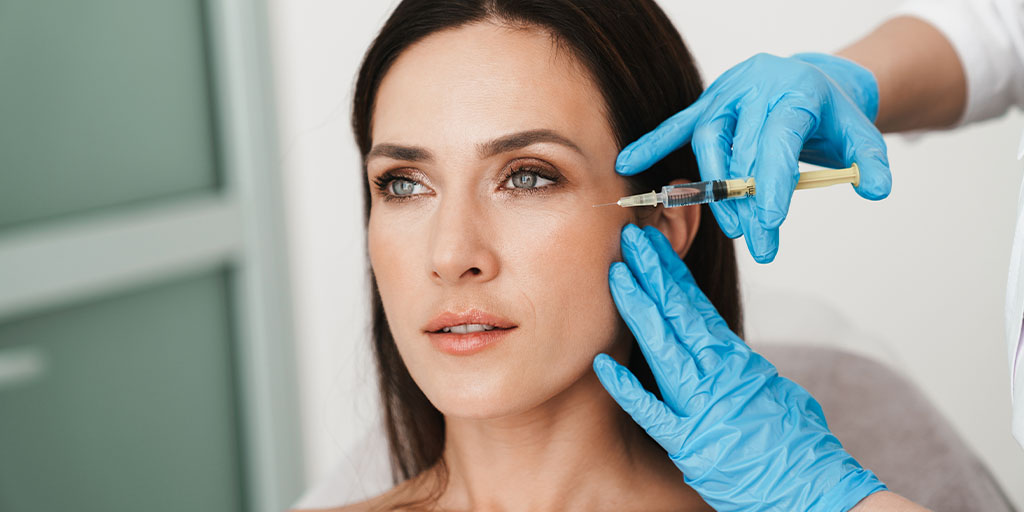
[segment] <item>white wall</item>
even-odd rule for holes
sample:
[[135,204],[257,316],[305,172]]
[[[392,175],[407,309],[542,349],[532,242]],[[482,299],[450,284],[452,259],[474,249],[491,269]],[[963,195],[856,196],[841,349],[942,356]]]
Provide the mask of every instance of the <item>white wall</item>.
[[[846,187],[798,193],[782,233],[781,250],[775,264],[755,265],[740,244],[750,343],[781,341],[832,342],[885,359],[902,368],[927,394],[987,463],[1018,505],[1024,507],[1024,452],[1010,436],[1008,368],[1002,330],[1002,303],[1021,165],[1014,157],[1024,118],[1018,113],[952,133],[929,134],[914,141],[888,136],[894,184],[892,196],[879,204],[862,201]],[[291,230],[308,473],[314,479],[327,473],[360,439],[376,418],[373,371],[368,352],[365,265],[357,155],[348,124],[352,82],[361,56],[395,2],[339,2],[335,0],[277,0],[271,2]],[[785,55],[801,51],[834,51],[883,21],[893,5],[884,0],[849,3],[794,0],[787,2],[690,2],[662,0],[703,70],[706,83],[742,59],[761,51]],[[839,317],[805,318],[805,310],[838,312]]]
[[313,482],[322,477],[377,419],[374,372],[368,344],[367,270],[363,222],[360,160],[349,125],[350,104],[355,74],[364,52],[390,11],[389,2],[352,2],[333,0],[273,0],[269,2],[281,135],[281,146],[288,209],[295,319],[307,477]]

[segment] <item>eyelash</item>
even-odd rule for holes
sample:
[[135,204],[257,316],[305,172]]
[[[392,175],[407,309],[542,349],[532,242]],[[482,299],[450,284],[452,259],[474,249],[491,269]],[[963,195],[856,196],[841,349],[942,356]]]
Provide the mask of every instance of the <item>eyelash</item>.
[[[541,178],[551,180],[552,184],[531,188],[504,188],[503,191],[515,194],[532,194],[543,192],[562,183],[563,179],[559,173],[528,162],[514,162],[506,166],[499,184],[505,185],[515,174],[524,172],[534,174]],[[401,170],[388,171],[373,179],[373,183],[384,201],[405,201],[414,199],[423,194],[416,194],[403,196],[392,194],[389,189],[392,182],[398,180],[406,180],[418,184],[423,184],[413,177],[413,173],[405,172]]]
[[389,190],[390,184],[394,181],[401,179],[416,183],[419,183],[408,173],[397,170],[388,171],[373,179],[373,183],[377,189],[379,195],[386,201],[404,201],[412,199],[417,195],[401,196],[392,194]]

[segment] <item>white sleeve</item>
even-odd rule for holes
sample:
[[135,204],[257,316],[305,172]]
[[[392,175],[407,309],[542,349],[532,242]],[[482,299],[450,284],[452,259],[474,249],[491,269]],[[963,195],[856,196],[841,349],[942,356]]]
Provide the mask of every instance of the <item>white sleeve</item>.
[[1024,0],[910,0],[899,8],[895,14],[917,17],[936,27],[951,43],[960,58],[967,80],[967,103],[965,111],[958,124],[966,124],[1002,115],[1012,106],[1024,107]]

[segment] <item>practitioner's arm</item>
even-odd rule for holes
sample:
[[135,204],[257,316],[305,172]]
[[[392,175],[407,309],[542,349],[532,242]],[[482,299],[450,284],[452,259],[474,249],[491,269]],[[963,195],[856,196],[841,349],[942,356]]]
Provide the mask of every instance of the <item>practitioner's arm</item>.
[[744,236],[753,259],[764,264],[773,260],[778,250],[779,228],[786,218],[798,177],[798,160],[840,169],[857,162],[862,176],[856,193],[876,201],[890,194],[891,178],[885,143],[880,132],[950,126],[960,119],[967,103],[965,75],[956,50],[941,32],[920,18],[895,17],[838,54],[804,53],[785,58],[759,54],[735,66],[713,82],[695,103],[663,122],[660,126],[624,148],[617,158],[616,170],[628,176],[641,172],[686,143],[691,143],[703,179],[722,179],[752,176],[757,180],[757,195],[751,200],[714,203],[710,206],[724,233],[733,238]]
[[887,21],[870,34],[837,54],[860,64],[873,73],[878,83],[878,114],[874,124],[883,132],[889,132],[948,127],[960,118],[966,105],[967,91],[965,74],[958,55],[947,38],[931,24],[914,17],[902,16]]

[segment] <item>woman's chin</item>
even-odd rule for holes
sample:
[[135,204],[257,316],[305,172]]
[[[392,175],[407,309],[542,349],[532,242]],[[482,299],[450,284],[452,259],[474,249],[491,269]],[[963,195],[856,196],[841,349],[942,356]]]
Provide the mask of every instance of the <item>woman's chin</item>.
[[478,420],[495,419],[518,414],[529,410],[541,404],[558,391],[539,389],[536,380],[513,375],[501,376],[493,375],[474,375],[448,376],[436,386],[421,386],[431,403],[447,417]]

